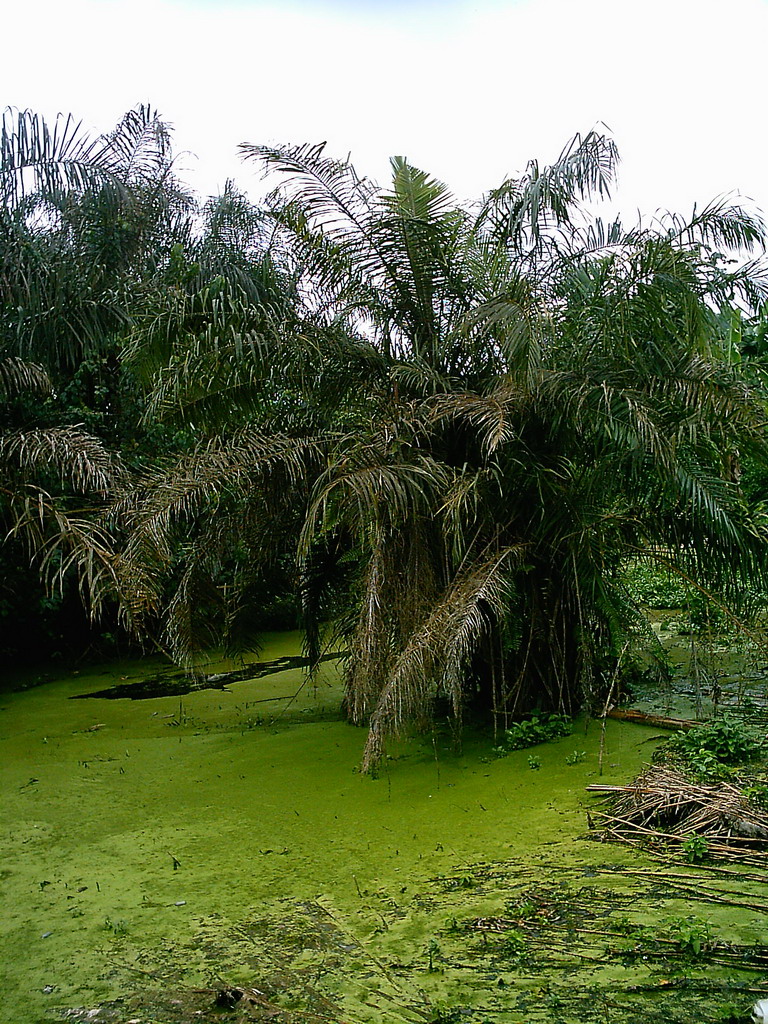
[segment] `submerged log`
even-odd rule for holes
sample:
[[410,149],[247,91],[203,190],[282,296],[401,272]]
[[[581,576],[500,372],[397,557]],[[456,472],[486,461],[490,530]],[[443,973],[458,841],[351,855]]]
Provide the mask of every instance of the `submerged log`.
[[[310,667],[310,659],[300,656],[286,656],[275,660],[251,663],[242,669],[205,675],[194,676],[185,671],[167,671],[150,677],[92,692],[71,695],[70,699],[88,699],[92,698],[141,700],[169,696],[183,696],[189,693],[209,689],[224,690],[230,684],[252,680],[291,669],[305,669]],[[322,663],[342,657],[341,651],[322,655],[317,662]],[[285,698],[278,697],[267,700],[280,700]]]

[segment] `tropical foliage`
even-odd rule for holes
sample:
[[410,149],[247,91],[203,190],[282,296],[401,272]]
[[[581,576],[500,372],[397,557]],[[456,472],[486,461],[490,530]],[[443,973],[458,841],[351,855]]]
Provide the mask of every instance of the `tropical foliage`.
[[[624,566],[653,564],[705,599],[738,610],[742,596],[764,586],[766,523],[756,490],[739,484],[744,465],[756,479],[766,463],[765,404],[761,366],[741,361],[765,300],[764,225],[740,206],[721,199],[684,219],[674,214],[626,227],[591,212],[613,187],[618,158],[612,141],[598,132],[572,140],[551,167],[534,163],[471,206],[460,205],[443,184],[401,158],[392,159],[392,185],[383,189],[317,146],[242,148],[278,182],[264,209],[257,209],[234,189],[198,208],[173,176],[167,128],[144,108],[128,115],[112,136],[86,144],[69,123],[52,136],[31,116],[6,130],[4,352],[34,382],[33,357],[60,374],[87,355],[109,396],[95,424],[110,424],[134,475],[95,526],[110,578],[89,577],[95,589],[117,594],[134,629],[160,632],[162,645],[186,664],[214,640],[235,651],[253,644],[266,599],[298,593],[310,654],[343,644],[349,717],[370,727],[364,764],[375,766],[389,738],[408,724],[425,722],[446,698],[458,719],[469,705],[491,714],[500,731],[532,707],[567,714],[612,690],[627,650],[653,640]],[[95,466],[86,435],[62,423],[60,438]],[[7,440],[7,458],[43,452],[38,443]]]
[[[178,428],[160,423],[143,387],[147,376],[162,366],[171,382],[179,362],[195,371],[198,406],[215,404],[215,394],[206,388],[205,365],[216,366],[237,322],[254,331],[254,313],[274,298],[274,316],[293,301],[291,283],[278,275],[267,253],[265,216],[228,184],[224,194],[199,205],[174,175],[169,128],[152,109],[143,106],[127,113],[112,133],[93,139],[70,117],[61,117],[51,126],[32,112],[5,112],[0,143],[0,337],[2,458],[7,484],[0,509],[7,527],[33,549],[49,577],[63,586],[69,569],[81,570],[83,593],[98,605],[117,598],[127,624],[138,626],[117,574],[119,556],[98,507],[128,484],[129,473],[172,451],[177,454],[193,444],[192,415]],[[18,622],[13,592],[0,593],[0,634],[7,619],[10,645]],[[18,545],[6,546],[0,555],[8,564],[5,589],[17,586]],[[151,398],[163,407],[167,398],[158,387]],[[222,405],[234,416],[232,391]],[[164,602],[168,585],[160,583],[159,600]],[[143,617],[144,634],[155,625]]]
[[[148,110],[129,115],[110,139],[90,140],[71,118],[60,118],[52,129],[37,115],[5,111],[0,134],[0,455],[4,483],[0,507],[5,526],[37,555],[48,581],[62,586],[69,569],[75,569],[85,594],[103,590],[103,576],[113,577],[108,539],[91,517],[82,514],[83,499],[103,499],[122,474],[121,461],[108,451],[101,439],[85,428],[56,391],[71,384],[74,374],[85,380],[85,367],[116,353],[113,336],[121,318],[116,274],[105,269],[108,247],[100,245],[98,227],[111,231],[128,199],[128,154],[139,150],[141,129],[153,122]],[[9,602],[9,619],[18,636],[18,613]],[[13,567],[4,573],[6,581],[19,573]]]
[[[317,147],[245,147],[245,154],[281,177],[269,205],[276,232],[269,243],[298,289],[291,317],[268,301],[228,326],[189,350],[210,363],[203,388],[195,361],[178,361],[158,374],[153,402],[206,429],[206,440],[176,465],[147,478],[153,494],[131,512],[131,558],[143,591],[161,552],[166,565],[184,542],[184,566],[167,625],[175,651],[189,656],[196,631],[189,609],[205,607],[201,594],[219,594],[227,558],[237,567],[230,615],[243,617],[265,555],[295,543],[309,647],[317,654],[321,631],[333,619],[327,642],[345,644],[349,716],[370,728],[365,764],[374,765],[389,734],[429,717],[435,699],[448,698],[457,717],[469,701],[491,710],[500,725],[532,705],[569,712],[609,688],[622,652],[648,630],[620,572],[627,556],[655,561],[693,587],[737,604],[745,582],[761,580],[765,565],[765,520],[739,489],[735,466],[742,457],[765,460],[763,393],[741,372],[721,311],[759,303],[765,285],[758,257],[732,265],[722,253],[762,251],[763,225],[739,207],[718,201],[684,221],[675,215],[630,228],[589,218],[586,203],[612,186],[617,155],[609,139],[593,134],[571,142],[551,168],[533,164],[470,209],[459,206],[444,185],[397,157],[390,189],[381,189]],[[213,406],[222,393],[233,397],[224,419]]]

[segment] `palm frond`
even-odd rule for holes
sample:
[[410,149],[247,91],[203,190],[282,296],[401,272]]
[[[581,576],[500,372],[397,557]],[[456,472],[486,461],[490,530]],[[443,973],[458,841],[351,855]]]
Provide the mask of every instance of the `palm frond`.
[[542,167],[535,161],[530,161],[522,177],[507,180],[484,200],[477,218],[477,229],[489,233],[498,240],[506,241],[519,248],[538,243],[550,228],[571,225],[581,200],[594,195],[609,197],[618,161],[617,149],[612,140],[599,132],[593,131],[584,136],[576,135],[567,144],[554,164]]
[[81,493],[93,492],[105,495],[119,484],[124,474],[120,459],[106,448],[101,441],[77,427],[52,427],[52,428],[12,432],[0,436],[0,462],[6,469],[20,474],[25,478],[53,475]]
[[156,110],[145,104],[141,104],[125,113],[115,129],[102,137],[102,144],[113,160],[113,169],[126,181],[142,181],[157,182],[158,173],[169,171],[171,160],[171,131],[169,125],[163,121]]
[[30,393],[44,396],[51,393],[52,387],[48,375],[42,366],[15,357],[11,356],[4,358],[0,358],[0,402],[6,402],[24,393]]
[[394,735],[426,706],[440,685],[452,701],[455,715],[460,716],[462,695],[462,671],[473,648],[495,617],[503,615],[505,599],[508,595],[510,566],[523,555],[520,547],[508,547],[479,559],[464,571],[459,573],[438,599],[425,621],[415,630],[397,659],[382,691],[372,716],[363,761],[363,770],[371,770],[382,757],[386,738]]
[[344,506],[344,517],[353,524],[356,531],[364,531],[373,525],[372,510],[379,509],[389,523],[399,523],[410,520],[414,513],[429,507],[431,496],[445,489],[449,478],[443,466],[424,453],[415,453],[406,461],[391,459],[376,446],[370,445],[344,455],[330,466],[317,480],[308,510],[299,550],[301,556],[308,552],[313,538],[329,515],[336,519],[338,502]]
[[688,246],[704,243],[709,247],[741,252],[748,252],[758,248],[764,252],[766,241],[766,226],[761,216],[735,201],[736,197],[720,196],[699,210],[695,205],[691,216],[687,218],[671,213],[664,214],[659,217],[659,225],[673,239]]
[[6,107],[0,127],[0,194],[5,205],[12,207],[31,192],[57,193],[70,189],[81,190],[96,182],[103,181],[120,182],[119,165],[110,147],[101,139],[91,137],[83,131],[82,124],[69,115],[59,115],[51,127],[40,115],[27,110],[21,112]]
[[336,160],[325,155],[325,143],[299,146],[263,146],[243,143],[239,148],[244,159],[260,161],[267,172],[276,172],[283,176],[282,185],[291,197],[300,198],[302,207],[315,226],[321,226],[328,235],[344,237],[350,228],[363,234],[370,207],[370,202],[377,189],[372,182],[358,176],[350,162]]
[[[10,519],[9,535],[20,539],[29,550],[31,559],[37,562],[42,576],[50,591],[61,590],[65,579],[72,573],[77,577],[83,602],[95,619],[106,600],[118,600],[122,597],[116,566],[118,559],[112,538],[95,517],[70,513],[46,492],[37,488],[30,487],[22,491],[17,491],[7,506],[6,512]],[[123,606],[123,613],[127,612],[127,606]]]

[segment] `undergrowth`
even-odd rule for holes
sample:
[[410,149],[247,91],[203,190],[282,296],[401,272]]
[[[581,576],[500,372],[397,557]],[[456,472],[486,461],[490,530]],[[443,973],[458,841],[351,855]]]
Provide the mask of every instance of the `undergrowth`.
[[679,732],[670,739],[666,755],[687,770],[700,781],[727,777],[733,767],[756,761],[765,753],[765,742],[743,723],[724,718],[715,722],[698,725],[685,732]]
[[503,743],[494,749],[495,756],[503,756],[512,751],[524,749],[562,737],[571,735],[573,728],[572,718],[558,713],[540,712],[533,712],[526,718],[514,724],[505,730]]

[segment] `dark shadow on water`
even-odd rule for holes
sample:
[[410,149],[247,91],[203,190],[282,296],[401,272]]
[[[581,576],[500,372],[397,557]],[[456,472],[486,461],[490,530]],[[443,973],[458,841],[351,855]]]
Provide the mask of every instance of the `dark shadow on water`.
[[[93,692],[73,695],[70,699],[84,699],[91,698],[140,700],[171,696],[181,696],[196,691],[212,689],[224,690],[229,684],[251,680],[287,670],[309,668],[310,662],[308,658],[300,656],[287,656],[270,661],[255,662],[239,670],[199,676],[194,676],[182,671],[158,674],[138,681],[119,685]],[[319,662],[335,660],[341,657],[341,652],[322,655]]]

